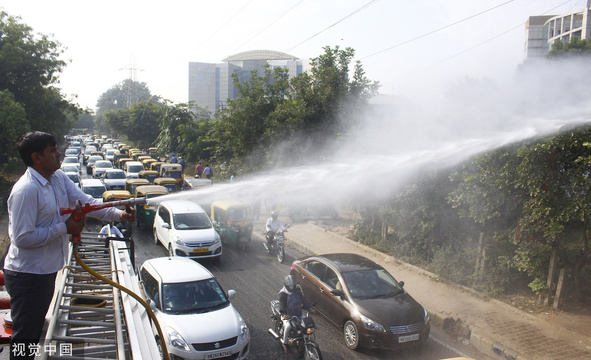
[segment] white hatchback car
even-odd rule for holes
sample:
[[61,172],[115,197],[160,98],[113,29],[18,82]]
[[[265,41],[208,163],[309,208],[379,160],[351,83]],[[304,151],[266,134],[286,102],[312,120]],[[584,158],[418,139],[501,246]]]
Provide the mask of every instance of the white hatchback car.
[[161,202],[155,215],[153,229],[154,239],[156,244],[161,243],[168,249],[170,256],[178,256],[194,258],[210,258],[219,259],[222,254],[222,244],[219,236],[206,212],[198,205],[192,201],[184,200],[169,200]]
[[[211,272],[195,261],[185,258],[172,258],[164,257],[147,260],[142,266],[139,274],[145,297],[153,308],[165,338],[166,347],[171,359],[246,359],[249,353],[250,334],[246,323],[229,301],[235,296],[235,290],[230,290],[226,294]],[[162,339],[156,339],[160,346]]]
[[93,178],[97,178],[101,177],[102,173],[103,175],[107,169],[113,169],[113,165],[112,165],[111,161],[105,160],[97,160],[94,165],[92,170]]

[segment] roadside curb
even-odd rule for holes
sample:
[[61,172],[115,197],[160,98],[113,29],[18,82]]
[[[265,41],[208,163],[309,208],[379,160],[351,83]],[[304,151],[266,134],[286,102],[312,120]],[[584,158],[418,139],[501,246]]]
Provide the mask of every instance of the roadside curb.
[[[477,350],[486,355],[506,360],[532,360],[521,355],[516,351],[483,334],[471,324],[465,324],[462,319],[455,319],[449,314],[432,310],[428,310],[431,323],[447,332],[450,332],[460,337],[460,340],[465,340]],[[474,290],[458,284],[451,284],[443,280],[437,275],[413,265],[406,263],[386,254],[340,235],[332,233],[339,236],[340,240],[358,248],[363,252],[370,253],[388,263],[395,263],[405,267],[422,275],[433,281],[444,282],[451,286],[468,293],[481,299],[492,302],[501,307],[507,307],[515,311],[511,306],[498,300],[489,297]],[[305,245],[297,242],[288,238],[286,244],[290,247],[295,249],[307,255],[320,255],[316,251]],[[330,231],[312,223],[308,223],[308,225],[314,226],[325,231]],[[524,312],[523,314],[533,319],[533,315]]]

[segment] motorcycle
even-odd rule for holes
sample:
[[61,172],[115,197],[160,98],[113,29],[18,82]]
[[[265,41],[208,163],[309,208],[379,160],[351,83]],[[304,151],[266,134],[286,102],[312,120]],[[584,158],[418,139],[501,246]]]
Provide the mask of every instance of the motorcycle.
[[284,249],[285,237],[284,232],[288,231],[287,230],[287,226],[285,230],[279,229],[275,234],[273,239],[269,246],[265,241],[263,244],[268,253],[276,256],[278,261],[282,264],[284,259],[285,253]]
[[[295,316],[290,318],[291,324],[291,330],[286,345],[289,350],[301,356],[303,352],[304,359],[309,360],[322,360],[322,355],[318,345],[315,341],[315,323],[307,311],[301,319]],[[279,300],[271,300],[271,306],[273,325],[273,329],[268,329],[268,331],[280,344],[283,337],[283,323],[282,316],[279,310]]]

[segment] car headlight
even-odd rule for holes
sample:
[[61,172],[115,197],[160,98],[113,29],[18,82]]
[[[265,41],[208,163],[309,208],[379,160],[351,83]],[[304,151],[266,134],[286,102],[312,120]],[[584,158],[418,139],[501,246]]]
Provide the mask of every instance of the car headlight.
[[215,235],[215,242],[217,243],[221,241],[220,235],[216,232]]
[[241,316],[239,316],[240,326],[240,334],[238,342],[243,342],[247,337],[249,333],[249,329],[248,329],[247,325]]
[[424,308],[425,317],[424,318],[424,324],[427,325],[429,323],[430,319],[428,311]]
[[176,348],[181,349],[185,351],[190,351],[190,347],[180,334],[174,329],[170,327],[166,327],[166,331],[170,345]]
[[364,327],[365,328],[369,330],[386,333],[386,331],[384,327],[380,324],[369,318],[362,315],[360,315],[360,319]]
[[184,246],[185,246],[185,244],[181,237],[177,236],[174,237],[174,241],[177,245]]

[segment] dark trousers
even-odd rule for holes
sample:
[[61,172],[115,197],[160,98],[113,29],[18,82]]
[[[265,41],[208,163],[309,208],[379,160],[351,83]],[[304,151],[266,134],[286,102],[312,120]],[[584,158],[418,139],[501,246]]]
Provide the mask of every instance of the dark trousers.
[[[10,352],[10,359],[34,359],[35,351],[34,344],[39,344],[44,324],[46,314],[51,302],[55,286],[56,273],[40,275],[39,274],[21,273],[8,270],[4,270],[5,276],[5,286],[10,296],[11,310],[11,315],[13,323]],[[43,351],[41,343],[38,351]]]

